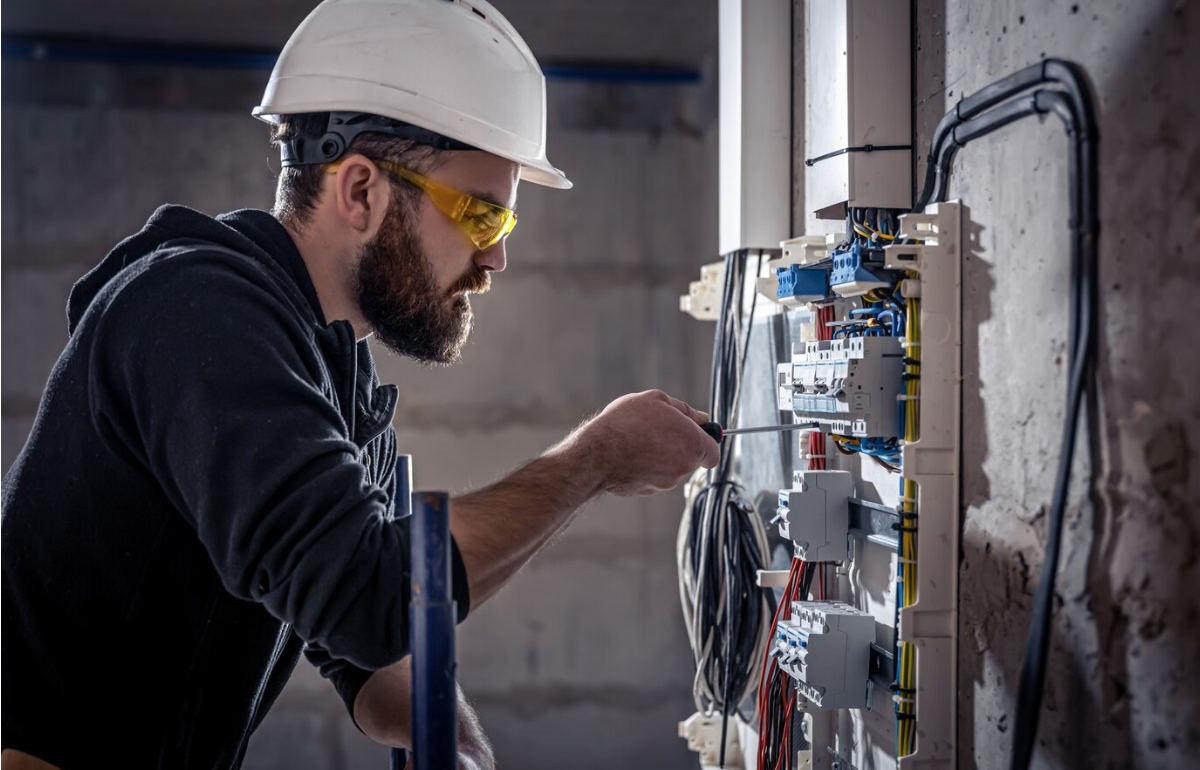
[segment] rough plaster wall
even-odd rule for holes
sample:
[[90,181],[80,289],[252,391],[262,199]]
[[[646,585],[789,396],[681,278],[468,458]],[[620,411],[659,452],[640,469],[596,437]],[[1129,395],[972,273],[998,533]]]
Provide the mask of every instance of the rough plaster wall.
[[[1054,631],[1036,767],[1193,767],[1200,744],[1200,657],[1196,653],[1200,608],[1196,595],[1200,482],[1196,437],[1200,422],[1194,335],[1176,319],[1200,288],[1200,267],[1193,243],[1200,230],[1200,141],[1194,79],[1200,70],[1200,8],[1186,2],[941,2],[918,1],[917,147],[927,147],[933,125],[955,101],[996,79],[1049,55],[1082,63],[1092,78],[1099,110],[1101,195],[1101,351],[1098,431],[1081,446],[1077,480],[1095,466],[1099,482],[1089,504],[1084,483],[1075,483],[1056,600]],[[1008,761],[1017,677],[1034,589],[1038,580],[1065,393],[1067,203],[1066,142],[1058,122],[1028,120],[960,152],[951,192],[968,206],[964,280],[963,554],[960,569],[959,756],[961,767],[1000,767]]]
[[[711,94],[703,87],[617,86],[552,83],[551,160],[569,172],[577,187],[568,194],[526,186],[521,191],[521,224],[509,243],[509,268],[476,303],[478,326],[462,365],[446,370],[425,370],[380,353],[381,376],[402,388],[397,420],[402,451],[414,453],[417,485],[460,491],[488,483],[556,441],[583,417],[623,393],[658,386],[696,402],[704,401],[711,328],[678,313],[678,296],[716,250],[716,147]],[[180,202],[212,213],[244,206],[268,207],[274,187],[263,128],[241,109],[258,96],[260,74],[173,72],[6,62],[3,134],[3,465],[7,467],[25,439],[46,377],[66,338],[63,308],[71,283],[163,201]],[[675,722],[691,714],[691,664],[678,606],[673,547],[681,500],[676,494],[647,499],[599,501],[507,589],[460,627],[460,680],[477,705],[503,767],[690,767],[695,760],[675,734]],[[250,746],[247,768],[383,768],[387,753],[358,734],[331,687],[303,662]]]

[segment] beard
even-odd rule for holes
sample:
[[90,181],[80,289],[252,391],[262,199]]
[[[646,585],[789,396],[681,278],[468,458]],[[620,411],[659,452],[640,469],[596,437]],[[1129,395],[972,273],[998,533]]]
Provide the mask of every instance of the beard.
[[375,238],[363,248],[357,272],[357,298],[362,313],[378,340],[394,353],[427,365],[448,365],[459,361],[473,324],[473,312],[467,294],[484,293],[490,289],[489,272],[475,265],[448,290],[441,290],[415,227],[415,212],[402,195],[393,195],[388,213]]

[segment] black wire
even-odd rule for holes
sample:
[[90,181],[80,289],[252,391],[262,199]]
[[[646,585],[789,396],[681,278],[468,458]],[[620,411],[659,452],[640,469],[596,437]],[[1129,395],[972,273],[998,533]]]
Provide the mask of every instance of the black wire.
[[[764,623],[764,593],[755,583],[757,571],[764,568],[752,516],[756,514],[743,488],[731,480],[730,452],[723,452],[718,466],[709,473],[706,485],[693,500],[687,537],[690,547],[689,567],[695,587],[694,617],[700,630],[699,647],[711,636],[713,645],[700,673],[722,713],[723,727],[738,704],[730,701],[740,696],[757,672],[750,669],[759,644],[758,631]],[[750,305],[751,314],[744,336],[738,334],[743,313],[748,252],[743,250],[726,255],[722,295],[713,349],[713,365],[710,378],[710,417],[727,427],[732,421],[750,343],[757,292]],[[772,592],[766,592],[766,610],[773,615],[776,603]],[[757,266],[765,264],[760,251]],[[722,740],[721,759],[723,763],[725,746]]]

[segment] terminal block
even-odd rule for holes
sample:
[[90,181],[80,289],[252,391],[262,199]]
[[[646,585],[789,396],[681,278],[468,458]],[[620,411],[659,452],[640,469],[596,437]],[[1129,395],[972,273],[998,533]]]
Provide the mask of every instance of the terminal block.
[[795,472],[793,488],[779,491],[779,506],[775,520],[779,522],[779,535],[794,542],[794,553],[797,558],[814,562],[841,561],[848,558],[849,499],[853,494],[853,478],[849,471],[838,470],[811,470]]
[[804,421],[815,423],[821,431],[855,437],[895,437],[898,433],[898,396],[901,392],[903,353],[899,337],[873,336],[814,341],[793,345],[792,363],[779,365],[779,409],[792,411]]
[[781,670],[795,681],[797,690],[816,709],[861,709],[869,707],[868,687],[871,645],[875,638],[875,621],[871,615],[841,602],[833,601],[793,602],[791,619],[778,622],[770,654],[776,657]]
[[830,296],[828,282],[829,271],[819,267],[805,267],[798,265],[777,268],[777,285],[776,300],[782,305],[797,307],[809,302],[823,301]]
[[870,247],[856,242],[844,251],[836,251],[831,254],[832,270],[829,279],[833,292],[843,297],[860,296],[874,289],[888,289],[904,277],[902,272],[886,268],[883,249]]

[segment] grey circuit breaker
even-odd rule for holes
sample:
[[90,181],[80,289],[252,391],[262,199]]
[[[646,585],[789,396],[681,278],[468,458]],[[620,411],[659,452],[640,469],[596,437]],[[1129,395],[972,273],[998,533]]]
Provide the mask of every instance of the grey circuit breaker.
[[853,496],[854,484],[851,472],[839,470],[810,471],[795,472],[793,489],[779,490],[777,515],[773,521],[778,522],[780,535],[794,543],[794,555],[802,560],[814,562],[841,561],[848,558],[849,498]]
[[816,423],[820,430],[846,436],[891,438],[898,435],[898,396],[902,391],[903,351],[898,337],[874,336],[811,341],[794,345],[791,364],[779,364],[779,409],[791,411],[803,420]]
[[797,690],[815,709],[860,709],[869,707],[868,687],[871,645],[875,638],[875,621],[871,615],[841,602],[833,601],[793,602],[791,620],[781,620],[777,625],[771,652],[777,659],[781,670],[795,681]]

